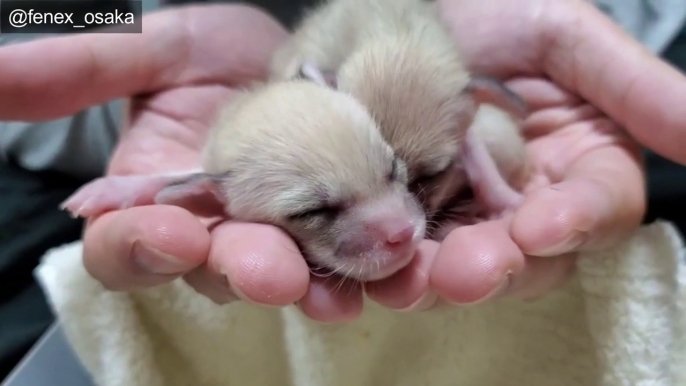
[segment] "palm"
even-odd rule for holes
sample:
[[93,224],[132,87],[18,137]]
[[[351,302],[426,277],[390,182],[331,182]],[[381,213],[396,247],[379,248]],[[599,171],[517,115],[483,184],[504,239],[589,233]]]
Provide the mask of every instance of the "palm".
[[175,88],[146,99],[132,102],[131,119],[113,156],[108,173],[119,174],[141,174],[165,171],[177,171],[200,167],[200,153],[217,106],[228,99],[232,91],[226,86],[216,85],[199,88],[187,87]]
[[[122,174],[134,174],[194,168],[200,166],[200,150],[219,105],[226,102],[235,93],[235,89],[263,76],[272,50],[285,36],[285,32],[276,23],[253,11],[253,14],[238,12],[232,7],[218,6],[188,8],[176,13],[172,25],[175,33],[170,33],[163,43],[175,55],[156,77],[167,78],[162,91],[147,96],[136,98],[132,101],[130,119],[110,164],[109,173]],[[237,31],[255,31],[246,35]]]
[[596,110],[585,104],[573,105],[560,104],[534,110],[531,115],[524,123],[523,129],[528,143],[528,152],[531,162],[536,167],[535,179],[530,184],[526,191],[531,192],[538,188],[563,181],[570,169],[587,157],[593,157],[596,152],[621,151],[635,151],[635,147],[627,141],[621,141],[621,132]]
[[[643,174],[637,146],[624,135],[618,124],[585,100],[616,100],[616,92],[629,91],[630,83],[617,84],[615,89],[599,88],[593,79],[611,76],[604,56],[584,46],[583,31],[576,29],[589,14],[592,6],[581,0],[557,2],[530,0],[525,2],[462,0],[443,0],[438,3],[472,71],[502,78],[529,103],[532,110],[523,127],[529,158],[535,169],[534,177],[525,190],[525,201],[510,221],[493,221],[458,229],[445,238],[434,264],[430,284],[440,295],[454,302],[470,302],[503,289],[508,293],[529,297],[544,293],[568,276],[573,266],[574,253],[582,249],[604,247],[640,224],[644,208]],[[459,260],[452,256],[459,250],[465,250]],[[568,256],[554,260],[543,256]]]
[[[562,183],[578,170],[592,162],[598,171],[606,169],[606,177],[617,171],[616,177],[622,177],[623,169],[640,174],[640,162],[636,144],[628,140],[620,128],[599,110],[587,103],[578,95],[584,85],[577,81],[579,77],[577,63],[583,43],[574,40],[562,29],[579,24],[573,18],[582,17],[578,9],[586,5],[584,1],[550,2],[538,0],[530,0],[524,5],[520,2],[495,2],[488,6],[477,0],[446,1],[442,3],[458,44],[462,48],[471,67],[476,71],[503,77],[528,101],[533,111],[522,127],[528,140],[529,155],[536,169],[535,177],[526,192],[533,195],[539,188]],[[624,184],[624,188],[635,188],[638,193],[615,205],[629,205],[637,210],[626,214],[626,230],[635,225],[640,216],[642,196],[640,187],[626,184],[640,182],[638,178],[610,181]],[[598,56],[594,68],[600,77],[607,68],[602,56]],[[585,183],[599,185],[611,183],[591,176]],[[604,189],[590,189],[595,193]]]

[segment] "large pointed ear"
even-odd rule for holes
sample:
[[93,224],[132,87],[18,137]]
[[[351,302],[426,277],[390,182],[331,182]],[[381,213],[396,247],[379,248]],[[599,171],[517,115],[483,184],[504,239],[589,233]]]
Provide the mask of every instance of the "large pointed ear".
[[302,63],[296,76],[296,78],[312,81],[320,85],[337,89],[337,79],[336,75],[333,71],[329,71],[323,70],[318,66],[312,62],[308,61]]
[[463,92],[471,96],[477,104],[487,103],[499,108],[518,118],[522,119],[526,117],[528,113],[528,106],[521,96],[510,89],[497,79],[491,77],[480,75],[473,75],[468,84]]
[[199,173],[180,177],[172,181],[155,195],[154,201],[158,204],[173,205],[185,208],[199,215],[210,216],[220,216],[225,215],[225,208],[228,203],[228,197],[225,186],[225,181],[229,173],[219,174]]

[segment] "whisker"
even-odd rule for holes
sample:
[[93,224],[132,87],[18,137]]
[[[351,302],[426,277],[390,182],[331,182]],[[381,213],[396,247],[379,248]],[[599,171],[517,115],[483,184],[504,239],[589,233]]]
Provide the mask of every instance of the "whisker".
[[349,277],[351,272],[355,269],[355,264],[352,264],[349,271],[348,271],[346,275],[343,275],[338,283],[335,287],[334,292],[334,294],[338,294],[347,279],[347,277]]
[[311,269],[310,268],[310,272],[313,276],[321,278],[328,278],[336,274],[336,270],[332,270],[327,272],[328,273],[318,273]]
[[349,290],[347,295],[350,296],[355,289],[356,289],[357,285],[357,281],[354,281],[350,283]]

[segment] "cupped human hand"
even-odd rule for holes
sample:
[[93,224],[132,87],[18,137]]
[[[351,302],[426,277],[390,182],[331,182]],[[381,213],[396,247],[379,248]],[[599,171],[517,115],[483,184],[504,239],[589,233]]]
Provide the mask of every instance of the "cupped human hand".
[[[51,38],[0,48],[0,118],[10,120],[41,120],[70,115],[90,106],[123,97],[130,98],[127,121],[106,173],[110,175],[147,174],[192,169],[200,166],[200,152],[218,105],[231,101],[238,89],[265,78],[271,54],[289,34],[277,21],[261,10],[240,5],[213,5],[175,8],[144,16],[142,34],[95,34]],[[337,301],[320,300],[318,283],[309,281],[309,269],[292,240],[277,227],[204,218],[179,207],[156,205],[114,211],[89,219],[84,235],[84,264],[90,274],[110,290],[127,291],[164,284],[181,277],[200,293],[223,305],[238,299],[260,305],[277,307],[298,303],[317,320],[337,321],[359,311],[359,302]]]
[[[395,276],[366,288],[371,298],[393,309],[425,309],[439,297],[453,303],[473,303],[501,288],[504,294],[543,292],[569,274],[575,251],[602,246],[637,226],[643,210],[643,177],[635,145],[621,135],[620,126],[658,153],[673,159],[681,156],[677,145],[685,136],[677,108],[668,109],[686,90],[683,79],[677,72],[651,56],[590,6],[578,1],[511,1],[443,0],[444,14],[475,71],[508,78],[535,110],[527,124],[531,155],[542,171],[523,206],[509,222],[490,222],[456,230],[441,244],[425,240],[413,264]],[[260,11],[243,6],[221,5],[173,9],[146,16],[143,35],[88,35],[52,38],[0,49],[0,119],[38,120],[60,117],[112,99],[134,95],[129,120],[107,174],[143,174],[198,167],[200,150],[216,104],[230,100],[238,88],[265,75],[268,57],[288,34],[276,21]],[[356,318],[362,310],[362,292],[359,287],[311,276],[293,241],[274,226],[228,222],[217,223],[172,206],[146,206],[111,212],[90,221],[84,236],[84,263],[92,275],[110,289],[127,290],[158,285],[182,277],[201,293],[222,304],[238,299],[275,307],[297,303],[309,317],[321,321],[344,321]],[[582,239],[555,251],[550,248],[579,231]],[[602,55],[592,60],[586,53]]]
[[502,297],[535,298],[563,285],[575,271],[578,253],[609,247],[640,226],[646,207],[645,178],[640,150],[642,145],[669,159],[686,165],[686,153],[681,149],[686,140],[686,112],[679,106],[686,96],[686,79],[676,70],[653,55],[587,1],[505,0],[439,0],[438,7],[473,72],[501,78],[530,105],[530,114],[523,124],[530,160],[536,169],[525,195],[525,201],[512,216],[456,229],[429,253],[396,276],[367,288],[371,298],[394,309],[422,310],[448,304],[470,305]]

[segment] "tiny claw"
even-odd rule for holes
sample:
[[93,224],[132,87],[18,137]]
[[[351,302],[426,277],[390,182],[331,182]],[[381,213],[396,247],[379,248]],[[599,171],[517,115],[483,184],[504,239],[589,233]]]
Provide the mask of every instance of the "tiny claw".
[[71,197],[73,196],[70,196],[59,204],[58,208],[61,210],[67,210],[69,201],[71,201]]
[[136,202],[136,198],[130,198],[130,199],[123,201],[123,202],[119,209],[122,210],[131,208],[135,206]]
[[58,210],[62,211],[66,211],[71,218],[75,219],[79,217],[79,214],[70,209],[67,201],[65,201],[58,206]]

